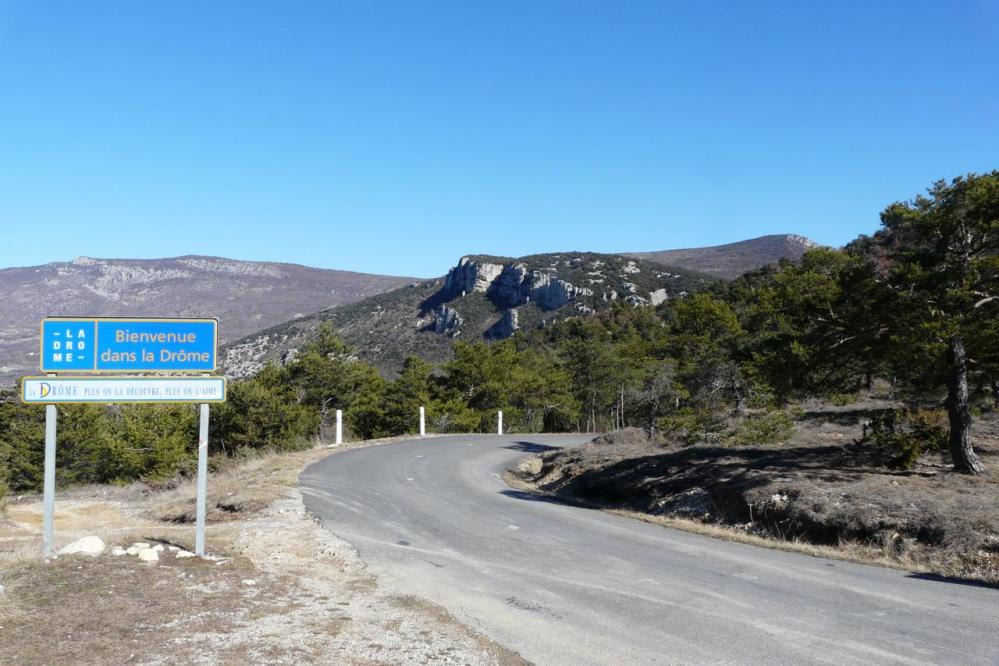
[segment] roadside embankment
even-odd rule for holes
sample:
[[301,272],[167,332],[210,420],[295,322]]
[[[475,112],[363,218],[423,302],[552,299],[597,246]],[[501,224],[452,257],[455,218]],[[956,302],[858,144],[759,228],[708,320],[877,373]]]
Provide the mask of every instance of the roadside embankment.
[[622,512],[641,519],[720,537],[814,554],[990,582],[999,584],[999,419],[986,420],[976,426],[976,445],[990,473],[979,478],[952,473],[940,454],[926,454],[908,471],[892,469],[877,450],[855,443],[860,434],[859,421],[843,411],[801,419],[787,443],[766,445],[698,444],[688,446],[650,441],[641,431],[629,430],[603,436],[582,447],[548,452],[524,460],[507,476],[510,483],[572,501]]

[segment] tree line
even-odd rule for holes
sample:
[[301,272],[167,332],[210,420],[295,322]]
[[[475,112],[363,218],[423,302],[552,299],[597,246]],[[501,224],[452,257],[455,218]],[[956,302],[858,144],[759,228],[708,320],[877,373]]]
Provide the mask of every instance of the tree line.
[[[254,377],[231,384],[227,403],[213,408],[210,443],[215,454],[237,455],[248,450],[303,448],[327,436],[336,410],[343,410],[348,437],[367,438],[416,432],[419,407],[425,406],[431,432],[495,432],[496,410],[502,410],[508,431],[605,431],[634,425],[685,442],[720,440],[733,444],[778,440],[788,428],[785,406],[808,397],[846,401],[880,381],[892,397],[914,407],[899,417],[873,425],[905,447],[898,460],[907,460],[935,446],[948,449],[956,471],[977,474],[984,470],[970,436],[974,410],[999,407],[999,171],[934,183],[925,195],[890,205],[881,214],[881,229],[840,249],[813,249],[798,264],[785,261],[655,308],[617,303],[611,310],[592,317],[560,320],[496,343],[455,341],[453,359],[436,369],[421,358],[409,357],[396,378],[388,380],[324,325],[289,363],[268,365]],[[196,411],[190,406],[64,406],[60,408],[58,464],[60,482],[161,481],[191,472],[196,456]],[[0,483],[17,492],[38,489],[41,479],[44,409],[21,405],[11,393],[0,397]],[[933,422],[915,408],[945,409],[943,422]],[[723,431],[726,414],[743,414],[736,431]]]

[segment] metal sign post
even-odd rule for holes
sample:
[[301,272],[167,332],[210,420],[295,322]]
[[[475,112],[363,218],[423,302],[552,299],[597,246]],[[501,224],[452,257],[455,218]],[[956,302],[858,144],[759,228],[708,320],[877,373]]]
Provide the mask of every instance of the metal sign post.
[[43,557],[50,558],[53,554],[54,526],[55,467],[56,457],[57,407],[51,404],[46,406],[45,440],[43,490],[43,532],[42,537]]
[[[56,317],[42,321],[40,368],[46,373],[89,373],[83,376],[51,375],[22,378],[21,402],[46,406],[42,543],[43,557],[54,556],[54,511],[58,404],[182,403],[200,405],[195,552],[200,556],[205,555],[209,421],[209,403],[225,402],[227,390],[225,378],[214,376],[175,376],[184,373],[207,372],[215,369],[218,352],[218,322],[214,319],[151,319]],[[129,376],[113,375],[122,372],[147,373]]]
[[209,404],[200,404],[200,421],[198,455],[197,479],[196,516],[196,530],[195,555],[204,556],[205,552],[206,509],[207,495],[208,455],[209,417]]

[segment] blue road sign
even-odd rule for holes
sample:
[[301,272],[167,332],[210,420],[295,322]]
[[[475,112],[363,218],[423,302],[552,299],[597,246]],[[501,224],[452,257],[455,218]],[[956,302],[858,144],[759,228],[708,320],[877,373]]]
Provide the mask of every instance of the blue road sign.
[[211,372],[217,368],[218,324],[217,319],[95,318],[54,317],[43,319],[41,329],[41,353],[40,370],[45,373],[74,372],[146,372],[150,373]]

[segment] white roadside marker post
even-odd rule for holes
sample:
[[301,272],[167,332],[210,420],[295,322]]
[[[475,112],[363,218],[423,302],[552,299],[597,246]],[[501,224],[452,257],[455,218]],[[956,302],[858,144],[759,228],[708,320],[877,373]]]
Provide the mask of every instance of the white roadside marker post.
[[425,437],[425,409],[422,405],[419,409],[419,433],[420,437]]
[[43,481],[43,527],[42,542],[43,558],[51,558],[54,553],[54,506],[55,484],[56,444],[57,420],[58,413],[55,405],[51,404],[46,406],[45,443]]
[[503,435],[503,413],[501,409],[498,413],[498,435]]
[[337,446],[341,445],[343,440],[342,417],[342,410],[338,409],[336,411],[336,428],[335,443]]
[[196,529],[195,554],[200,557],[205,556],[205,534],[208,466],[209,409],[209,404],[200,404],[200,429],[198,447],[196,515]]

